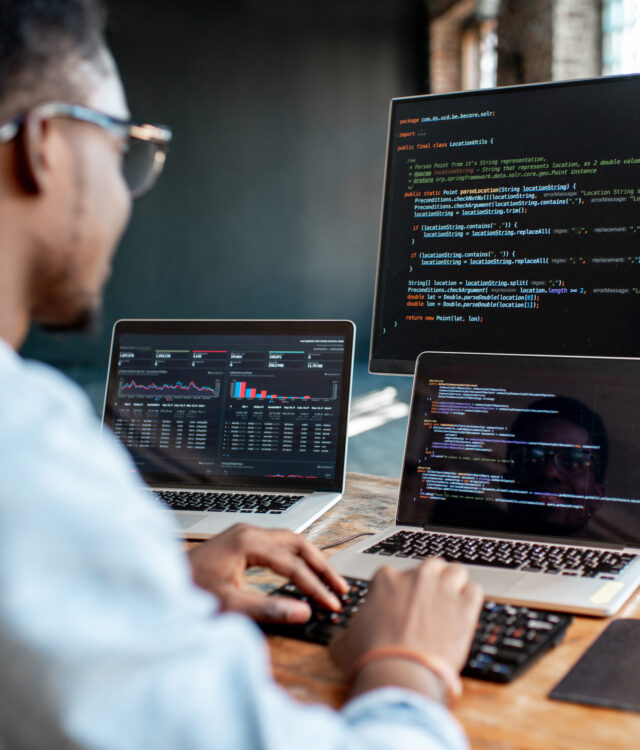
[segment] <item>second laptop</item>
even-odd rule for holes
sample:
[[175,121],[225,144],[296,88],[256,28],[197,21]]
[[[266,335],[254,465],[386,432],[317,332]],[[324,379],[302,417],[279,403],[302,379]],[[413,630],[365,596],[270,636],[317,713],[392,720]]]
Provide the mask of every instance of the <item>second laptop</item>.
[[120,320],[114,328],[103,420],[132,454],[135,469],[152,490],[172,509],[185,537],[196,539],[206,538],[241,520],[263,527],[300,531],[339,500],[343,489],[355,326],[348,321],[156,320]]

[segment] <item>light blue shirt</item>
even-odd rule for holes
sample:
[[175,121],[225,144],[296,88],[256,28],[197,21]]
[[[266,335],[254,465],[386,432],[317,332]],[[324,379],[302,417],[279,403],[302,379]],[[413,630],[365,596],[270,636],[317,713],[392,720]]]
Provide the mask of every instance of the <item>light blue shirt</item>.
[[127,453],[110,434],[102,434],[89,403],[79,389],[49,367],[21,360],[4,342],[0,345],[0,747],[51,750],[80,747],[99,750],[228,749],[301,750],[409,748],[413,750],[468,747],[460,728],[443,707],[409,691],[392,688],[373,691],[348,703],[340,712],[296,702],[270,678],[268,651],[259,629],[244,616],[218,613],[216,600],[193,585],[188,564],[175,537],[170,516],[142,491]]

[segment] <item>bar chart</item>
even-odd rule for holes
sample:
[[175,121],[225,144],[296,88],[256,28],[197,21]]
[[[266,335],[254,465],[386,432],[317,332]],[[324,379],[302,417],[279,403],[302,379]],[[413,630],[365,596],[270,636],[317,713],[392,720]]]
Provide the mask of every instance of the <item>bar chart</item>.
[[255,387],[249,387],[246,381],[233,381],[231,385],[231,397],[237,399],[259,399],[280,400],[284,401],[289,400],[311,400],[311,395],[285,395],[274,393],[270,393],[267,389]]

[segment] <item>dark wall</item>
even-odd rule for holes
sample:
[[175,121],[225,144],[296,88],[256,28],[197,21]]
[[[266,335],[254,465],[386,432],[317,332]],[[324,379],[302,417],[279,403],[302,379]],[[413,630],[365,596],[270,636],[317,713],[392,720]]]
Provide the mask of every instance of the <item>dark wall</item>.
[[219,2],[211,0],[110,0],[110,40],[123,77],[134,117],[171,124],[175,136],[165,174],[154,192],[135,206],[134,216],[117,257],[106,295],[104,334],[94,339],[53,340],[36,330],[29,339],[24,352],[64,366],[105,366],[111,324],[119,317],[349,317],[359,325],[359,354],[366,357],[373,295],[389,98],[424,91],[425,24],[422,0],[325,0],[321,3],[286,0]]

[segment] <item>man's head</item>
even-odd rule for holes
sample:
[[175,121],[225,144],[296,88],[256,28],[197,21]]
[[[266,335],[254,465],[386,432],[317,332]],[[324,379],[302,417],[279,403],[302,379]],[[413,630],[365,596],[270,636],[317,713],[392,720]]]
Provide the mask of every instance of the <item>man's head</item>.
[[0,122],[5,120],[17,113],[27,111],[39,102],[51,100],[80,101],[89,94],[87,75],[109,75],[108,65],[105,61],[104,14],[97,0],[3,0],[0,3]]
[[[102,9],[96,0],[0,0],[0,123],[10,121],[0,148],[0,274],[10,281],[15,307],[23,305],[21,331],[9,331],[5,322],[0,319],[0,335],[19,345],[31,320],[51,328],[81,328],[100,307],[103,287],[109,275],[111,258],[131,213],[131,193],[122,172],[123,156],[131,142],[127,121],[129,114],[118,72],[104,40]],[[80,110],[53,108],[45,104],[52,102],[84,106],[111,117],[95,122],[74,114]]]

